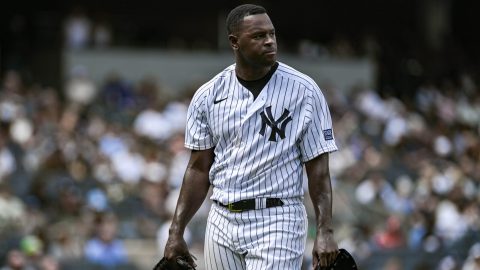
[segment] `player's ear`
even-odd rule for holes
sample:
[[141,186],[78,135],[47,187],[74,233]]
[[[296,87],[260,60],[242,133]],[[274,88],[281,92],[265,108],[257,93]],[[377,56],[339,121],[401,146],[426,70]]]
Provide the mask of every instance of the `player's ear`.
[[231,33],[228,37],[230,43],[230,47],[231,46],[233,50],[237,50],[238,48],[238,37],[232,34]]

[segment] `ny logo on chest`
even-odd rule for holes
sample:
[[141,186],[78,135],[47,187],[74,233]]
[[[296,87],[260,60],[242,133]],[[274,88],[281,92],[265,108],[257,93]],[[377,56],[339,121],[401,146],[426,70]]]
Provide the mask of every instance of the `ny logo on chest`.
[[262,121],[262,125],[261,129],[259,133],[260,135],[265,136],[267,125],[271,130],[269,138],[269,141],[277,141],[277,134],[281,139],[285,139],[285,131],[287,124],[293,119],[290,115],[290,111],[285,108],[282,114],[278,119],[274,119],[273,114],[272,116],[271,106],[267,107],[260,113]]

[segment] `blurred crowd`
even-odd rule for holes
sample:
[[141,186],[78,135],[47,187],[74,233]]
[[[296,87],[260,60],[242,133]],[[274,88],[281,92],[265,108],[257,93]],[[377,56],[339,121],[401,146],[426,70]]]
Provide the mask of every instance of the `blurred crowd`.
[[167,198],[181,183],[188,155],[183,146],[184,121],[187,104],[186,100],[165,101],[160,99],[157,86],[149,79],[136,83],[129,83],[114,75],[107,79],[104,85],[97,85],[90,81],[86,70],[80,67],[74,69],[62,92],[33,84],[27,86],[16,71],[7,72],[2,81],[2,89],[0,93],[0,226],[0,256],[7,269],[25,269],[18,264],[27,264],[38,269],[59,269],[62,263],[84,258],[92,264],[117,269],[121,265],[128,265],[129,261],[122,239],[156,238],[158,229],[168,220],[175,205],[167,207]]
[[[128,239],[157,239],[159,258],[190,153],[183,147],[186,111],[194,89],[187,90],[183,96],[172,98],[152,79],[130,82],[113,74],[100,83],[89,79],[88,69],[75,67],[60,90],[25,82],[17,71],[11,70],[3,75],[0,93],[0,250],[0,269],[98,269],[136,269],[125,244]],[[331,108],[339,151],[331,155],[330,162],[334,188],[334,211],[337,237],[341,246],[351,251],[361,265],[367,265],[381,251],[409,251],[413,254],[439,254],[433,263],[416,256],[415,269],[480,269],[480,139],[480,105],[479,82],[470,73],[456,78],[447,78],[441,82],[425,82],[408,101],[379,93],[373,89],[359,86],[354,89],[338,89],[333,85],[321,85]],[[196,216],[186,233],[187,243],[201,251],[207,207],[203,207]],[[407,269],[406,262],[400,252],[377,266],[364,269]],[[307,245],[308,250],[314,236],[313,219]],[[306,266],[311,259],[306,252]]]

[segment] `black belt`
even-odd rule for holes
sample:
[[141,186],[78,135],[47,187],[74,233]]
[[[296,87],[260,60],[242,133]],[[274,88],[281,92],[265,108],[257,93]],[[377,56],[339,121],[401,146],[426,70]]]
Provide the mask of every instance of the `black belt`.
[[213,201],[220,206],[227,208],[229,211],[234,212],[240,212],[264,208],[269,208],[273,207],[282,206],[284,205],[284,203],[281,199],[277,198],[266,198],[266,204],[262,207],[257,207],[256,203],[256,199],[248,199],[235,202],[234,203],[224,204],[215,200]]

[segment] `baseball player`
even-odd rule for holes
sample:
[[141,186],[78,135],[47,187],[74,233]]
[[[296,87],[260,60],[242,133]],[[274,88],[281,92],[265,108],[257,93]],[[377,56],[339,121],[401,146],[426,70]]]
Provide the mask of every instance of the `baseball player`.
[[235,56],[235,64],[228,67],[198,89],[189,106],[186,131],[185,146],[191,150],[191,155],[170,229],[164,255],[165,260],[173,261],[177,258],[186,258],[191,267],[195,266],[183,237],[183,233],[187,224],[206,198],[208,190],[212,186],[212,206],[208,216],[205,240],[205,255],[206,269],[283,269],[301,269],[306,240],[307,218],[303,200],[302,177],[305,169],[308,179],[308,187],[315,210],[317,233],[313,250],[313,268],[325,267],[334,262],[338,251],[332,226],[332,195],[329,168],[329,152],[337,150],[328,106],[320,89],[311,78],[276,59],[277,47],[274,27],[264,8],[256,5],[246,4],[234,8],[227,17],[228,37]]

